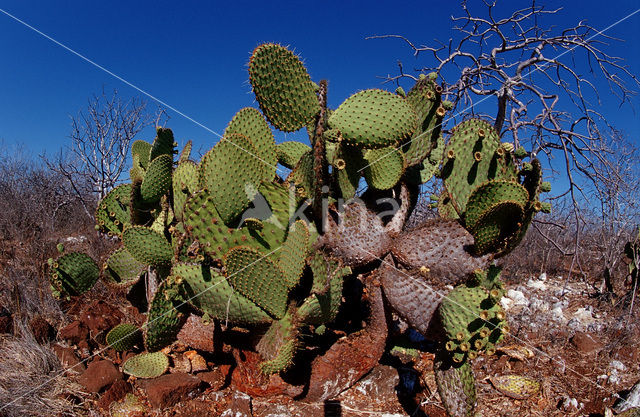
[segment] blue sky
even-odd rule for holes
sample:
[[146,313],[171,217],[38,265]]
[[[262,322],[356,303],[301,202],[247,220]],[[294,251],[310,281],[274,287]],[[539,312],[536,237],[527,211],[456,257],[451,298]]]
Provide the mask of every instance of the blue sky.
[[[273,1],[202,2],[132,1],[12,1],[0,1],[1,8],[106,68],[216,132],[221,133],[235,112],[243,107],[256,105],[248,83],[247,62],[254,47],[265,41],[289,45],[302,56],[314,80],[329,79],[330,107],[336,107],[349,95],[361,89],[380,87],[394,90],[392,85],[382,86],[380,76],[397,73],[397,60],[402,61],[407,69],[429,64],[426,54],[416,59],[405,45],[397,40],[365,40],[366,36],[377,34],[401,34],[418,43],[430,43],[434,38],[446,39],[451,35],[449,16],[461,14],[458,2],[396,1],[392,2],[324,1],[291,2]],[[82,110],[91,94],[117,89],[122,97],[139,96],[138,92],[0,12],[0,140],[6,144],[24,144],[34,155],[45,151],[50,155],[69,143],[70,115]],[[567,1],[548,0],[543,2],[548,8],[565,7],[545,24],[565,26],[584,19],[597,28],[604,28],[640,7],[637,0],[610,0],[604,8],[601,0]],[[640,17],[640,13],[606,33],[627,41],[609,47],[612,54],[626,57],[632,72],[640,74]],[[207,150],[219,137],[170,110],[169,124],[180,144],[191,138],[199,149]],[[638,118],[628,105],[620,109],[605,96],[604,113],[631,137],[640,137]],[[528,1],[503,1],[505,14]],[[154,133],[148,129],[140,138],[151,141]],[[303,131],[288,138],[305,137]]]

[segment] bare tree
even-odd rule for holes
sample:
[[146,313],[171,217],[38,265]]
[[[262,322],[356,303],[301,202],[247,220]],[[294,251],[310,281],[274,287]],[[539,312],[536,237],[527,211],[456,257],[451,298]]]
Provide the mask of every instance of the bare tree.
[[[484,0],[481,4],[482,10],[471,10],[466,2],[461,2],[462,16],[453,17],[453,36],[446,42],[435,41],[433,46],[416,44],[400,34],[378,35],[369,38],[397,38],[406,43],[417,56],[428,55],[429,65],[415,70],[421,73],[436,71],[442,79],[443,94],[454,103],[452,121],[460,114],[471,117],[485,111],[484,117],[491,119],[504,140],[511,140],[516,147],[523,145],[534,154],[546,161],[547,173],[567,178],[565,189],[554,190],[554,199],[569,197],[572,203],[576,224],[584,223],[586,217],[580,208],[594,196],[608,200],[605,190],[617,192],[630,177],[621,172],[616,152],[626,145],[624,138],[607,121],[606,116],[597,109],[603,92],[597,90],[598,78],[608,85],[610,91],[621,103],[629,103],[640,81],[627,67],[622,58],[608,54],[605,50],[608,42],[619,41],[581,21],[574,26],[562,29],[545,26],[545,17],[559,14],[561,9],[547,10],[532,0],[531,5],[500,18],[495,16],[506,14],[495,3]],[[399,84],[403,78],[418,79],[416,75],[405,72],[402,63],[399,63],[399,75],[385,77],[387,81]],[[575,233],[573,245],[577,248],[580,244],[580,233]]]
[[146,102],[135,97],[123,102],[115,89],[111,96],[107,96],[104,91],[99,95],[94,95],[90,98],[86,109],[71,117],[71,145],[66,149],[61,150],[52,161],[45,159],[49,167],[67,179],[76,195],[81,201],[87,214],[91,217],[87,196],[100,199],[118,183],[127,163],[128,151],[133,140],[144,128],[158,121],[163,112],[159,111],[154,115],[148,112]]

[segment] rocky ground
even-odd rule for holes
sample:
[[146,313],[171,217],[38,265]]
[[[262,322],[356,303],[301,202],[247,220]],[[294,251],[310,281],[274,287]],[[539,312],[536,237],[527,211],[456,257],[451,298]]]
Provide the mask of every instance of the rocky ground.
[[[56,328],[43,317],[32,318],[29,324],[37,342],[51,348],[66,371],[65,377],[82,389],[65,394],[78,405],[72,413],[81,415],[144,416],[404,416],[445,417],[431,369],[433,356],[427,343],[420,352],[395,350],[394,355],[386,354],[377,366],[352,387],[331,401],[312,403],[293,399],[303,394],[303,387],[294,375],[263,377],[257,370],[258,357],[255,353],[231,348],[223,343],[216,347],[216,330],[213,324],[205,325],[193,315],[179,337],[180,341],[165,351],[173,359],[170,372],[153,380],[137,380],[121,373],[120,366],[133,352],[118,353],[105,346],[104,338],[107,331],[120,322],[144,323],[144,316],[122,299],[94,296],[77,299],[65,306],[68,322]],[[479,416],[604,416],[606,407],[613,407],[619,394],[625,394],[640,378],[640,327],[623,302],[612,303],[590,297],[588,288],[584,283],[572,282],[566,286],[562,277],[548,277],[544,274],[524,282],[508,283],[508,294],[501,302],[508,313],[511,332],[496,355],[479,357],[473,364],[478,384]],[[534,389],[529,397],[516,399],[495,389],[504,375],[531,378]],[[0,314],[0,331],[11,332],[11,316],[6,312]],[[211,336],[194,338],[194,334],[202,334],[203,329]]]

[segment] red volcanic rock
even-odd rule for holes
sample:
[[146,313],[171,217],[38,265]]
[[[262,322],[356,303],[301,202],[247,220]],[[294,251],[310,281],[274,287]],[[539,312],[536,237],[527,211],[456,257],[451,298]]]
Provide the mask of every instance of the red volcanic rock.
[[88,330],[86,326],[80,321],[76,320],[63,328],[59,332],[59,337],[64,340],[68,341],[69,343],[78,344],[82,341],[86,340],[88,336]]
[[78,373],[83,372],[86,368],[85,364],[81,362],[71,347],[64,347],[60,345],[53,345],[52,349],[60,361],[63,367],[67,370],[71,370]]
[[579,352],[588,353],[601,350],[604,346],[599,337],[589,334],[581,332],[577,332],[571,339],[571,343]]
[[91,363],[83,374],[78,378],[78,382],[90,392],[99,392],[114,383],[114,382],[123,378],[122,374],[114,365],[111,361],[105,360],[99,360]]
[[123,313],[115,307],[101,300],[96,300],[84,308],[82,310],[78,316],[79,320],[88,328],[91,333],[91,336],[94,337],[99,333],[108,331],[115,326],[120,323],[123,317]]
[[109,406],[110,406],[112,402],[118,401],[124,397],[128,393],[132,391],[131,385],[123,380],[117,380],[110,386],[100,398],[97,403],[98,408],[105,410],[109,410]]
[[172,374],[168,374],[146,381],[142,384],[147,394],[149,401],[153,407],[160,408],[169,407],[181,401],[185,400],[199,392],[202,386],[202,381],[196,377],[186,373],[176,373]]

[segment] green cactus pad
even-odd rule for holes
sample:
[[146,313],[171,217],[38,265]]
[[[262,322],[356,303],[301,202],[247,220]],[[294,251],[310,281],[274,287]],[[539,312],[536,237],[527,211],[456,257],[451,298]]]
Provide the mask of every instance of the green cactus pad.
[[137,378],[149,379],[158,377],[164,374],[169,369],[169,358],[162,352],[154,352],[152,353],[145,353],[134,356],[126,360],[123,365],[123,372]]
[[178,161],[179,164],[186,162],[190,160],[190,158],[192,147],[192,142],[190,139],[185,145],[179,156]]
[[284,239],[284,233],[287,223],[263,222],[262,230],[253,230],[249,227],[233,228],[226,226],[216,209],[213,198],[206,189],[190,197],[185,204],[184,217],[185,226],[191,236],[202,244],[203,250],[213,259],[221,260],[226,252],[232,247],[242,245],[249,246],[267,253],[279,247]]
[[132,157],[132,167],[129,172],[131,181],[134,183],[140,183],[143,181],[145,174],[145,170],[140,163],[139,155],[135,154]]
[[423,132],[428,131],[430,127],[433,127],[433,122],[436,110],[440,103],[440,98],[435,89],[436,85],[433,79],[428,78],[424,78],[417,81],[407,94],[406,101],[416,113],[418,120],[418,131],[420,135]]
[[302,197],[313,197],[314,185],[315,181],[314,178],[313,163],[314,159],[312,150],[302,156],[296,166],[291,172],[287,180],[291,184],[295,185],[297,194]]
[[174,148],[174,137],[171,129],[159,127],[156,127],[156,137],[154,141],[150,152],[149,161],[152,161],[161,155],[169,155],[173,160]]
[[319,324],[331,322],[335,319],[341,304],[344,278],[352,273],[351,268],[342,266],[338,261],[328,258],[319,252],[309,257],[307,261],[313,272],[313,278],[312,293],[298,309],[297,314],[300,318],[302,322],[310,324]]
[[173,208],[175,216],[179,220],[183,220],[184,205],[185,205],[187,198],[197,191],[198,187],[198,165],[191,161],[182,161],[174,171],[172,176],[173,190]]
[[266,200],[271,210],[272,216],[264,220],[273,224],[279,229],[285,230],[288,226],[290,217],[290,211],[294,211],[296,203],[295,197],[290,195],[286,185],[273,182],[263,182],[259,188],[259,192]]
[[331,128],[340,130],[345,141],[353,145],[366,148],[374,148],[392,146],[411,137],[417,126],[417,117],[415,112],[403,98],[383,90],[372,89],[359,92],[351,96],[336,109],[330,117],[328,123]]
[[353,198],[356,194],[362,174],[363,169],[367,163],[362,156],[362,151],[358,148],[341,143],[339,147],[338,158],[343,159],[345,165],[343,169],[337,171],[337,178],[342,198],[346,200]]
[[313,120],[320,110],[314,87],[309,75],[298,57],[290,51],[280,45],[272,44],[262,44],[254,50],[249,63],[249,69],[250,81],[261,109],[268,121],[281,131],[292,132],[302,128]]
[[254,192],[263,179],[271,180],[265,177],[264,162],[262,162],[253,143],[244,135],[234,133],[228,135],[204,156],[201,162],[200,172],[201,178],[201,185],[208,188],[217,209],[225,224],[229,224],[237,218],[249,205],[254,196]]
[[150,161],[150,157],[152,145],[145,141],[141,140],[137,140],[133,142],[131,149],[132,158],[137,157],[140,165],[145,171],[147,169]]
[[445,186],[451,197],[453,206],[461,216],[466,210],[467,201],[470,195],[475,188],[489,180],[516,180],[516,170],[509,152],[500,151],[501,145],[498,135],[493,127],[488,122],[477,119],[471,119],[461,123],[454,128],[445,151],[444,162],[442,169],[442,176]]
[[280,250],[278,263],[284,272],[284,277],[289,288],[291,288],[297,285],[305,267],[305,261],[307,253],[310,248],[309,241],[309,232],[306,225],[303,221],[299,220],[290,226],[286,240]]
[[447,412],[450,416],[461,417],[473,417],[475,414],[475,410],[477,398],[475,383],[475,378],[471,366],[468,361],[458,364],[453,363],[446,355],[438,354],[434,363],[435,377],[440,397]]
[[474,238],[474,251],[478,256],[492,252],[500,256],[504,254],[509,246],[510,240],[519,235],[523,221],[524,211],[521,205],[510,201],[506,201],[494,205],[486,210],[478,220],[476,225],[470,231]]
[[284,316],[286,308],[289,288],[282,269],[263,254],[252,248],[243,246],[231,249],[225,256],[224,261],[227,279],[232,287],[276,318],[280,319]]
[[182,263],[178,263],[173,266],[171,277],[174,281],[182,281],[182,286],[185,292],[185,296],[196,308],[214,318],[241,324],[253,324],[268,323],[273,320],[266,312],[231,287],[225,277],[216,270],[207,266]]
[[145,346],[148,351],[157,351],[169,345],[175,341],[178,333],[184,322],[185,316],[178,308],[182,303],[175,284],[173,280],[168,279],[159,286],[150,304],[145,327]]
[[165,194],[169,191],[172,183],[172,171],[173,167],[172,156],[163,154],[152,160],[142,182],[140,189],[140,194],[144,203],[152,203],[156,202]]
[[257,109],[251,108],[244,108],[235,115],[225,130],[224,136],[226,137],[233,133],[241,134],[250,139],[257,152],[257,156],[263,161],[264,179],[271,180],[275,175],[276,165],[278,161],[273,133],[262,115]]
[[124,247],[121,247],[112,252],[103,267],[103,277],[107,284],[119,287],[128,287],[136,283],[139,279],[142,272],[146,269],[147,265],[136,260],[133,257]]
[[503,294],[500,283],[495,280],[495,286],[490,291],[480,286],[460,285],[450,292],[440,305],[438,311],[448,341],[446,347],[450,353],[465,356],[471,352],[478,354],[502,340],[506,323],[505,314],[500,305],[499,301]]
[[52,285],[57,291],[70,295],[79,295],[91,289],[99,277],[100,271],[95,261],[86,254],[78,252],[73,252],[62,256],[52,263],[52,267],[50,272],[51,278],[50,280]]
[[262,372],[268,375],[280,372],[285,371],[293,364],[293,357],[298,348],[299,343],[297,339],[298,333],[292,314],[288,313],[280,320],[274,321],[267,331],[261,338],[256,347],[256,349],[265,361],[259,365]]
[[311,151],[311,148],[307,145],[303,143],[294,141],[287,141],[276,145],[276,150],[278,162],[285,167],[289,169],[293,169],[298,163],[301,157],[306,153]]
[[475,240],[475,248],[477,253],[484,253],[497,250],[504,246],[519,233],[523,221],[524,209],[529,200],[529,194],[523,186],[515,182],[502,180],[487,181],[475,189],[469,197],[467,208],[464,219],[466,227],[470,230]]
[[364,158],[367,164],[364,170],[364,175],[367,182],[371,187],[381,190],[386,190],[395,186],[402,176],[404,169],[404,159],[402,153],[394,147],[386,147],[377,149],[367,150],[364,154]]
[[430,150],[429,155],[418,164],[407,168],[406,178],[412,183],[417,184],[424,184],[433,178],[437,174],[444,155],[444,151],[445,145],[443,137],[439,136],[432,149]]
[[527,203],[529,199],[529,194],[525,188],[516,182],[501,180],[487,182],[474,189],[469,198],[467,204],[467,209],[464,218],[466,227],[472,229],[476,227],[481,217],[489,210],[497,204],[504,202],[512,202],[524,207]]
[[124,231],[122,235],[122,241],[128,252],[139,262],[149,265],[154,265],[165,264],[171,261],[173,254],[171,245],[163,235],[147,227],[141,226],[129,226]]
[[117,351],[125,351],[130,350],[142,342],[142,335],[139,328],[136,325],[128,323],[122,323],[111,329],[106,337],[106,343],[112,348]]
[[97,225],[100,231],[114,235],[120,236],[125,225],[130,222],[130,200],[132,187],[131,184],[123,184],[110,191],[98,204],[95,217]]

